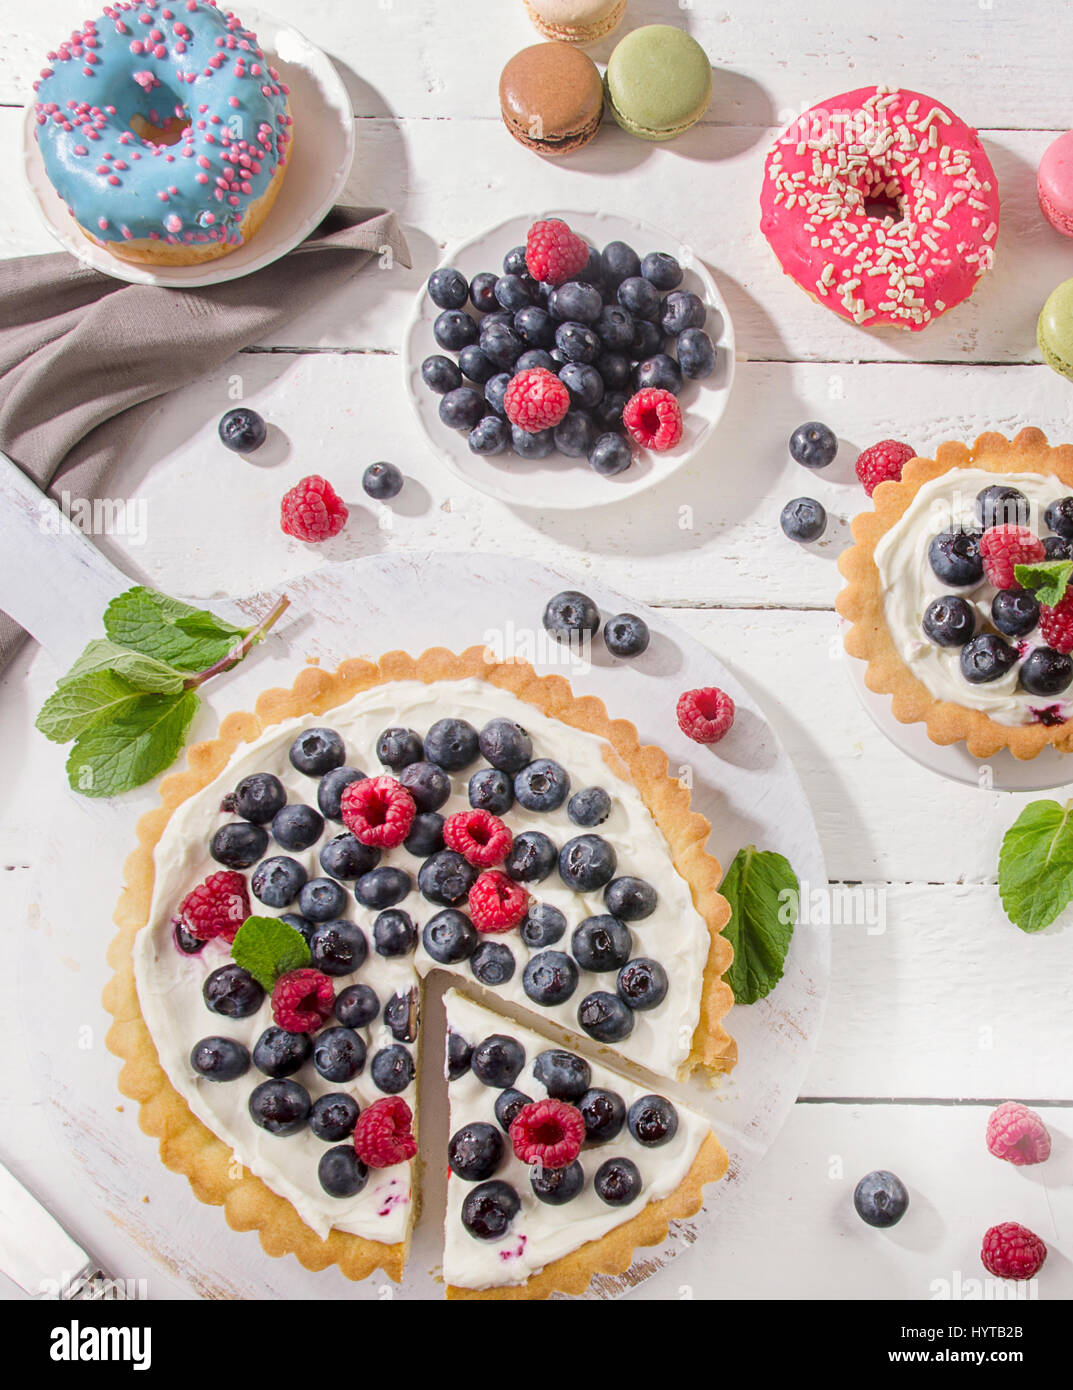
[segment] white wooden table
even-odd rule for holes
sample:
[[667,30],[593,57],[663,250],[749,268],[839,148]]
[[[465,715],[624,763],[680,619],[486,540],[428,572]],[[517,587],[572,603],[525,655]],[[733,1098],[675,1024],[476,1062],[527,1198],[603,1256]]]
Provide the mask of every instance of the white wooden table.
[[[998,1220],[1021,1219],[1052,1246],[1039,1297],[1073,1295],[1073,1013],[1068,1006],[1073,928],[1025,937],[1005,920],[993,885],[1000,837],[1027,798],[948,784],[893,751],[858,705],[839,654],[835,558],[864,499],[852,473],[857,450],[887,435],[907,439],[923,453],[942,440],[1031,423],[1068,440],[1073,388],[1038,362],[1033,327],[1044,296],[1073,270],[1073,245],[1048,229],[1035,206],[1034,169],[1044,148],[1071,120],[1067,69],[1073,14],[1063,0],[963,0],[940,9],[930,0],[818,0],[729,7],[712,0],[629,0],[630,22],[681,22],[706,46],[717,72],[709,119],[675,144],[651,148],[608,124],[590,147],[563,162],[544,162],[510,140],[497,118],[496,86],[502,63],[536,36],[514,0],[275,0],[272,8],[334,54],[354,97],[358,155],[347,196],[399,210],[414,254],[414,269],[360,274],[344,294],[169,403],[117,470],[112,494],[146,499],[146,543],[108,536],[100,543],[132,574],[165,590],[211,596],[272,586],[309,568],[310,553],[278,532],[278,497],[298,476],[320,470],[358,504],[331,558],[412,547],[528,553],[666,608],[745,680],[791,752],[814,805],[832,880],[876,890],[881,924],[835,927],[833,979],[826,1023],[800,1102],[776,1145],[725,1219],[718,1247],[694,1246],[633,1296],[930,1298],[979,1275],[980,1235]],[[741,355],[731,408],[701,458],[642,501],[585,513],[516,511],[462,490],[428,452],[405,402],[396,348],[414,295],[446,246],[525,207],[615,208],[669,228],[711,266],[734,315]],[[33,717],[58,672],[40,651],[26,647],[0,681],[3,1086],[0,1090],[0,1158],[26,1179],[98,1255],[163,1297],[242,1293],[245,1268],[269,1265],[250,1238],[220,1229],[220,1245],[234,1250],[234,1287],[199,1287],[153,1253],[158,1222],[189,1199],[118,1101],[97,994],[106,977],[103,931],[127,845],[102,841],[92,882],[69,884],[70,913],[88,923],[78,951],[69,950],[72,921],[54,922],[41,909],[42,880],[64,872],[64,845],[95,834],[95,808],[64,791],[63,753],[32,732]],[[811,302],[779,272],[757,227],[761,164],[773,127],[815,101],[875,80],[914,86],[939,97],[981,130],[1004,196],[997,265],[972,300],[919,336],[865,335]],[[87,0],[0,1],[0,249],[9,256],[53,249],[19,187],[20,110],[45,51],[88,14]],[[982,1128],[991,1105],[1011,1096],[1044,1106],[1056,1152],[1045,1168],[1016,1171],[985,1153]],[[211,440],[234,376],[284,438],[269,467],[222,456]],[[857,1177],[875,1166],[897,1170],[912,1190],[911,1218],[882,1236],[857,1221],[849,1199]],[[782,539],[776,519],[784,501],[805,491],[820,497],[834,518],[827,540],[811,554]],[[787,457],[786,438],[808,417],[827,420],[844,441],[835,466],[813,479]],[[360,471],[378,457],[396,460],[409,479],[389,527],[360,501]],[[90,1174],[75,1156],[85,1131],[114,1159]],[[131,796],[131,821],[153,795]]]

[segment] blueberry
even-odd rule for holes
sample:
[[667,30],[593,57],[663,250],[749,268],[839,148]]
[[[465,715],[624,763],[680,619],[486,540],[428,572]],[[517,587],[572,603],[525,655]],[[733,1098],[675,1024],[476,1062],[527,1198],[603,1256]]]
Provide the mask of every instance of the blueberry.
[[294,1075],[310,1057],[312,1050],[312,1042],[307,1034],[291,1032],[280,1027],[272,1026],[265,1030],[254,1045],[252,1057],[253,1063],[261,1072],[270,1077],[278,1079]]
[[426,386],[436,394],[442,395],[462,385],[462,374],[456,363],[451,359],[440,354],[434,354],[425,358],[421,367],[422,378]]
[[459,365],[465,377],[478,385],[483,385],[500,370],[499,366],[489,358],[480,346],[470,345],[462,350],[459,356]]
[[175,921],[173,929],[173,940],[178,950],[182,953],[188,955],[195,955],[203,951],[208,942],[192,935],[180,921]]
[[616,289],[625,279],[637,276],[641,273],[641,261],[634,249],[622,241],[612,241],[603,249],[602,256],[604,268],[604,277],[610,289]]
[[529,811],[544,812],[556,810],[564,803],[569,791],[569,777],[560,764],[549,759],[536,759],[519,772],[514,778],[514,791],[516,802]]
[[521,274],[506,273],[495,282],[495,297],[502,308],[513,313],[528,305],[533,304],[536,298],[536,282],[527,273]]
[[235,789],[234,798],[234,809],[243,819],[258,825],[270,823],[286,802],[288,796],[278,777],[265,773],[256,773],[243,778]]
[[697,328],[689,328],[680,333],[676,340],[676,349],[679,366],[683,376],[691,380],[705,379],[714,372],[717,360],[715,348],[710,337],[704,330]]
[[558,1169],[544,1168],[533,1168],[530,1173],[530,1185],[535,1196],[544,1203],[557,1206],[566,1204],[580,1193],[584,1186],[585,1180],[584,1170],[579,1161],[575,1160],[566,1166]]
[[[526,344],[512,326],[498,323],[485,322],[480,337],[480,349],[493,365],[502,370],[512,369],[526,348]],[[489,379],[496,373],[489,373]]]
[[469,433],[468,444],[470,451],[477,455],[490,457],[504,453],[509,449],[511,442],[511,428],[505,419],[495,414],[490,414],[483,417]]
[[360,927],[345,919],[339,918],[318,924],[309,942],[313,967],[331,976],[340,976],[352,973],[360,968],[367,958],[368,950],[367,940]]
[[462,770],[478,757],[479,746],[477,730],[464,719],[446,718],[435,722],[427,732],[425,743],[425,754],[427,759],[448,772]]
[[427,921],[422,931],[422,943],[427,954],[439,964],[454,964],[466,959],[473,953],[478,943],[478,935],[469,918],[461,912],[451,909],[447,909],[436,914]]
[[415,948],[417,940],[417,929],[409,913],[396,909],[389,909],[379,913],[373,924],[373,938],[375,951],[381,956],[389,958],[405,956]]
[[418,872],[418,886],[424,897],[430,901],[445,906],[451,906],[466,898],[477,877],[477,870],[455,851],[445,850],[428,858]]
[[515,367],[515,372],[540,368],[556,373],[560,364],[549,352],[543,349],[529,349],[518,358]]
[[837,454],[838,442],[836,435],[827,425],[817,421],[810,421],[798,426],[790,436],[789,445],[789,452],[794,461],[809,469],[820,469],[829,466]]
[[451,1174],[467,1182],[482,1182],[492,1177],[499,1167],[504,1155],[504,1144],[502,1132],[493,1125],[482,1122],[473,1122],[462,1127],[453,1134],[448,1143],[448,1158]]
[[341,1199],[353,1197],[363,1190],[368,1181],[368,1168],[357,1155],[351,1144],[341,1144],[326,1151],[318,1162],[318,1179],[322,1188],[328,1195]]
[[393,1044],[378,1051],[373,1057],[370,1070],[373,1081],[379,1090],[390,1095],[398,1094],[405,1090],[414,1080],[415,1072],[413,1057],[407,1048],[398,1044]]
[[604,394],[603,382],[598,371],[594,367],[577,362],[567,361],[559,371],[559,378],[568,391],[572,408],[589,411],[599,404]]
[[354,984],[343,989],[335,998],[334,1013],[338,1021],[345,1026],[354,1029],[367,1026],[380,1016],[380,1005],[378,997],[373,989],[365,984]]
[[568,321],[559,324],[555,334],[555,345],[565,362],[589,365],[595,362],[602,352],[601,343],[594,330],[585,324],[572,321]]
[[566,457],[586,458],[595,439],[595,430],[591,418],[583,410],[571,409],[554,430],[555,448]]
[[1055,535],[1042,538],[1045,551],[1045,559],[1050,560],[1062,560],[1073,559],[1073,543]]
[[210,1010],[225,1017],[236,1018],[249,1017],[259,1009],[264,999],[264,989],[246,970],[234,963],[228,963],[215,970],[205,978],[202,991],[204,1002]]
[[582,592],[569,590],[558,593],[547,602],[543,615],[543,626],[549,632],[561,637],[583,632],[594,637],[600,626],[600,615],[596,604]]
[[[991,616],[995,627],[1006,636],[1024,636],[1033,630],[1039,622],[1040,606],[1034,594],[1024,589],[1010,589],[997,592],[992,601]],[[964,604],[965,600],[952,600]]]
[[1048,647],[1039,647],[1030,653],[1023,663],[1019,673],[1020,684],[1029,693],[1049,696],[1058,695],[1065,691],[1073,680],[1073,658]]
[[630,958],[633,942],[629,926],[607,913],[586,918],[575,928],[571,940],[571,949],[574,957],[582,968],[596,972],[618,971]]
[[328,728],[312,728],[305,731],[294,740],[289,751],[289,760],[294,768],[306,775],[319,777],[345,764],[345,745],[339,734]]
[[628,1205],[638,1198],[642,1189],[642,1179],[637,1165],[627,1158],[613,1158],[604,1162],[597,1170],[593,1179],[593,1188],[602,1201],[611,1206],[623,1206]]
[[[623,429],[623,413],[629,399],[625,392],[617,391],[605,391],[604,395],[592,411],[592,417],[598,436],[607,433],[621,433]],[[592,456],[592,450],[589,451],[590,463]]]
[[609,913],[624,922],[643,920],[653,913],[657,904],[656,890],[645,880],[631,875],[613,879],[604,891],[604,900]]
[[891,1172],[884,1170],[876,1170],[863,1177],[855,1188],[853,1200],[855,1209],[862,1220],[873,1227],[885,1228],[895,1225],[905,1215],[909,1202],[909,1195],[903,1183]]
[[404,842],[404,848],[416,857],[424,859],[437,853],[444,849],[443,829],[444,825],[444,817],[437,812],[422,812],[415,815],[410,831]]
[[524,969],[522,981],[525,994],[536,1003],[549,1008],[564,1003],[574,994],[578,984],[578,970],[573,960],[566,953],[555,950],[543,950],[531,956]]
[[485,402],[497,414],[501,416],[505,414],[504,400],[506,391],[512,379],[512,373],[502,371],[485,384]]
[[413,878],[406,871],[390,866],[380,866],[359,878],[354,885],[354,894],[357,901],[365,907],[376,910],[393,907],[407,897],[413,888]]
[[967,681],[974,684],[986,683],[1002,678],[1017,660],[1017,651],[996,635],[984,633],[973,638],[961,650],[960,665],[962,674]]
[[341,821],[341,797],[346,787],[355,781],[365,780],[365,774],[351,767],[343,766],[333,769],[324,775],[318,783],[317,796],[318,807],[325,818],[337,821]]
[[234,821],[221,826],[213,835],[210,845],[210,854],[218,862],[232,869],[247,868],[262,857],[268,845],[268,833],[263,828],[244,821]]
[[267,427],[265,421],[257,412],[245,407],[238,407],[225,413],[219,422],[218,431],[222,443],[229,449],[240,454],[249,454],[255,452],[265,441],[267,434]]
[[388,1001],[384,1008],[383,1021],[397,1042],[412,1042],[416,1040],[419,1026],[419,1010],[417,993],[414,988],[403,991],[397,991]]
[[675,290],[666,296],[661,305],[660,321],[664,335],[677,338],[682,332],[692,328],[701,329],[705,326],[706,314],[705,305],[697,295],[689,291]]
[[576,279],[581,283],[594,285],[601,289],[605,276],[603,259],[599,251],[594,247],[590,247],[588,260],[585,267],[577,274]]
[[446,1056],[446,1069],[445,1073],[447,1081],[453,1081],[458,1079],[469,1071],[472,1052],[472,1048],[460,1034],[449,1028],[447,1037]]
[[272,1079],[261,1083],[251,1092],[248,1103],[249,1113],[255,1124],[269,1133],[281,1137],[293,1135],[305,1127],[311,1107],[309,1094],[303,1086],[289,1079]]
[[309,1127],[317,1138],[325,1142],[334,1143],[347,1139],[353,1132],[360,1111],[358,1104],[350,1095],[340,1092],[323,1094],[313,1102],[309,1117]]
[[645,621],[636,615],[625,613],[613,617],[604,624],[604,640],[608,650],[614,656],[627,659],[641,655],[647,650],[650,643],[650,631]]
[[496,987],[504,984],[512,978],[516,970],[516,962],[511,949],[502,943],[486,940],[482,940],[469,958],[470,969],[479,983],[488,987]]
[[404,482],[403,475],[396,465],[386,461],[376,461],[368,466],[363,473],[362,486],[366,494],[373,499],[383,501],[391,500],[401,492]]
[[315,928],[315,924],[299,914],[293,913],[283,913],[279,920],[290,926],[302,935],[307,945]]
[[630,357],[635,361],[647,358],[658,352],[661,346],[662,338],[659,326],[655,323],[638,317],[635,321],[634,338],[629,350]]
[[485,316],[480,323],[478,330],[482,332],[494,326],[509,328],[513,328],[514,313],[502,309],[498,310]]
[[924,613],[921,627],[932,642],[943,647],[954,647],[963,646],[973,636],[976,625],[976,609],[965,600],[955,595],[943,595],[930,602]]
[[319,859],[325,873],[336,879],[351,880],[361,877],[377,866],[381,856],[380,849],[362,844],[349,830],[334,837],[321,848]]
[[558,864],[560,876],[566,886],[578,892],[592,892],[602,888],[614,877],[618,857],[611,844],[598,835],[587,834],[575,837],[566,843],[560,851]]
[[960,530],[951,530],[939,534],[932,539],[928,548],[928,561],[934,573],[943,583],[959,587],[974,585],[981,581],[984,573],[982,560],[979,554],[980,533]]
[[682,280],[683,274],[680,264],[673,256],[662,252],[653,252],[646,255],[641,262],[640,273],[647,280],[659,291],[664,292],[676,289]]
[[402,769],[398,780],[409,792],[419,812],[438,811],[449,798],[451,791],[450,779],[441,767],[430,761],[415,761]]
[[523,941],[528,947],[535,950],[552,945],[559,941],[565,933],[567,923],[565,915],[560,909],[550,904],[538,902],[530,907],[520,927],[520,934]]
[[[608,391],[622,391],[630,381],[632,369],[629,358],[622,352],[615,351],[602,353],[596,361],[595,365]],[[632,344],[626,344],[628,349]]]
[[528,274],[526,256],[526,246],[517,246],[505,255],[503,261],[503,271],[508,274],[521,275]]
[[589,1089],[591,1081],[591,1069],[588,1063],[575,1054],[563,1049],[549,1049],[538,1054],[533,1067],[534,1076],[545,1088],[552,1098],[572,1103],[578,1101]]
[[271,825],[272,836],[283,849],[300,852],[309,848],[322,836],[324,825],[324,817],[312,807],[299,803],[286,806],[276,814]]
[[609,353],[621,353],[631,347],[635,331],[635,323],[633,317],[625,307],[619,304],[606,304],[602,309],[592,325],[605,350]]
[[480,272],[470,281],[469,290],[469,298],[474,308],[483,314],[496,311],[498,307],[498,302],[495,297],[494,290],[498,276],[492,272]]
[[309,880],[300,892],[298,901],[300,914],[317,923],[326,922],[339,917],[346,907],[347,903],[346,890],[332,878],[319,877]]
[[1056,500],[1046,508],[1044,518],[1047,526],[1060,537],[1066,540],[1073,540],[1073,496],[1066,496]]
[[459,352],[464,348],[477,342],[479,334],[478,326],[471,316],[459,308],[445,310],[436,317],[433,327],[433,331],[436,343],[446,351]]
[[461,1218],[464,1228],[477,1240],[498,1241],[506,1234],[514,1217],[520,1208],[520,1200],[515,1189],[505,1182],[494,1180],[479,1185],[467,1194],[462,1207]]
[[678,1117],[674,1106],[665,1097],[650,1094],[640,1097],[630,1106],[627,1118],[628,1128],[633,1138],[644,1147],[658,1147],[672,1141],[678,1129]]
[[808,543],[819,539],[825,532],[827,525],[827,515],[825,509],[817,500],[807,497],[798,497],[787,503],[783,508],[780,515],[780,526],[784,534],[790,539],[800,543]]
[[533,1103],[530,1097],[514,1088],[508,1088],[501,1091],[495,1100],[493,1108],[497,1121],[504,1132],[509,1132],[510,1126],[522,1108]]
[[585,1142],[593,1144],[602,1144],[610,1142],[617,1138],[626,1121],[626,1107],[624,1101],[617,1093],[605,1089],[595,1088],[590,1090],[576,1103],[586,1126]]
[[428,295],[438,307],[445,310],[460,309],[469,297],[469,285],[462,273],[453,267],[440,267],[430,275],[427,285]]
[[660,311],[660,295],[652,283],[638,275],[628,277],[619,284],[617,291],[617,301],[634,317],[653,322],[658,318]]
[[376,756],[381,763],[397,772],[410,765],[421,761],[423,756],[423,747],[421,738],[414,730],[397,726],[386,729],[379,735],[376,745]]
[[569,818],[576,826],[593,827],[602,824],[609,817],[612,807],[611,798],[602,787],[588,787],[570,797],[567,808]]
[[1019,490],[1011,486],[993,485],[984,489],[977,495],[975,509],[977,518],[984,529],[1003,524],[1027,526],[1030,521],[1031,510],[1027,497]]
[[657,353],[638,363],[634,375],[634,386],[636,390],[652,388],[666,390],[677,397],[682,387],[682,372],[677,362],[665,353]]
[[595,286],[570,281],[558,286],[551,291],[548,302],[548,312],[552,318],[561,321],[571,321],[591,326],[601,317],[603,302],[600,292]]
[[275,856],[262,861],[253,872],[250,881],[250,888],[254,896],[267,906],[275,908],[287,907],[295,900],[306,883],[308,876],[304,867],[295,859],[285,856]]
[[515,882],[527,883],[540,882],[548,876],[556,865],[558,858],[557,848],[548,836],[538,831],[528,831],[515,836],[503,868]]
[[474,1047],[470,1065],[474,1074],[485,1086],[501,1089],[513,1086],[525,1063],[525,1052],[523,1046],[515,1039],[505,1035],[493,1034],[484,1039]]
[[554,345],[556,325],[551,313],[535,305],[525,305],[514,314],[513,329],[528,350],[545,350]]
[[247,1048],[236,1040],[219,1036],[212,1036],[201,1039],[190,1052],[190,1064],[199,1075],[212,1082],[226,1082],[237,1079],[248,1071],[250,1064],[250,1054]]
[[360,1074],[365,1065],[367,1051],[365,1043],[359,1035],[351,1029],[344,1026],[332,1026],[319,1033],[313,1043],[313,1064],[318,1073],[326,1080],[335,1084],[347,1082]]
[[483,416],[485,408],[484,398],[473,388],[462,386],[445,394],[441,399],[439,407],[439,417],[446,426],[456,430],[468,432],[474,428]]
[[638,957],[630,960],[620,969],[617,980],[617,991],[621,999],[630,1007],[636,1010],[645,1011],[657,1007],[666,996],[668,989],[668,977],[662,965],[650,958]]
[[632,455],[629,444],[620,434],[606,433],[597,438],[588,456],[588,462],[595,472],[603,476],[614,476],[628,469],[632,463]]
[[554,431],[550,429],[536,432],[528,432],[517,426],[512,426],[511,437],[511,447],[519,457],[533,460],[545,458],[554,452]]
[[507,773],[517,773],[530,762],[532,754],[532,741],[526,730],[517,722],[504,718],[495,718],[484,726],[478,736],[479,752],[492,767]]

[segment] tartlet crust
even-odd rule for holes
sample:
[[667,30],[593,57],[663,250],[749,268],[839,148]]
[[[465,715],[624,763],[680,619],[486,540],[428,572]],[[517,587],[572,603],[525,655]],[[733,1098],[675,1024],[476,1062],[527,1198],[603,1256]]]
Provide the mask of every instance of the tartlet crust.
[[[237,748],[283,720],[330,711],[366,689],[389,682],[416,679],[427,683],[476,677],[508,691],[560,721],[603,738],[608,766],[634,783],[668,842],[676,869],[689,885],[695,905],[709,927],[710,943],[697,1024],[690,1053],[679,1073],[683,1077],[695,1072],[712,1082],[736,1063],[737,1047],[721,1022],[734,1001],[724,977],[734,951],[722,933],[731,909],[718,891],[722,868],[705,850],[711,824],[689,808],[689,792],[667,773],[668,757],[656,747],[642,746],[632,722],[610,718],[602,701],[592,696],[575,697],[563,676],[540,676],[524,662],[497,662],[479,645],[459,654],[435,647],[416,658],[402,651],[389,652],[376,663],[363,659],[346,660],[334,672],[311,666],[302,669],[291,688],[271,688],[257,698],[254,712],[235,712],[223,718],[216,738],[190,746],[185,770],[166,776],[160,786],[161,805],[142,816],[137,825],[138,844],[124,865],[125,884],[113,918],[119,930],[107,953],[114,975],[103,993],[103,1005],[115,1019],[106,1037],[108,1049],[124,1061],[118,1082],[121,1093],[138,1102],[140,1127],[158,1140],[161,1161],[186,1177],[199,1201],[221,1206],[233,1230],[256,1230],[265,1253],[277,1257],[292,1253],[310,1271],[337,1265],[346,1277],[359,1281],[379,1268],[398,1282],[408,1255],[408,1241],[387,1245],[333,1229],[324,1240],[303,1222],[293,1206],[235,1160],[229,1147],[195,1116],[165,1075],[138,1001],[133,962],[135,935],[149,921],[154,883],[154,851],[174,810],[219,775]],[[592,1267],[581,1283],[580,1250],[519,1288],[547,1287],[547,1292],[509,1296],[547,1297],[557,1277],[567,1281],[567,1291],[581,1291],[593,1273],[628,1267],[624,1233],[637,1226],[635,1244],[652,1243],[664,1237],[666,1221],[698,1210],[701,1187],[724,1173],[727,1157],[712,1135],[679,1190],[657,1205],[664,1215],[647,1221],[647,1210],[591,1247]]]
[[878,542],[906,512],[921,485],[955,469],[982,469],[999,475],[1025,471],[1054,476],[1073,489],[1073,445],[1050,446],[1043,432],[1033,426],[1020,431],[1012,440],[996,432],[983,433],[971,446],[953,440],[940,445],[934,459],[917,457],[904,464],[901,480],[881,483],[873,493],[873,510],[859,514],[851,524],[855,544],[839,557],[839,569],[848,582],[836,599],[836,610],[852,624],[844,639],[846,652],[869,663],[864,678],[870,691],[892,695],[891,713],[903,724],[923,722],[933,743],[946,746],[963,740],[973,757],[988,758],[1007,747],[1015,758],[1029,761],[1050,745],[1065,753],[1073,750],[1073,720],[1061,725],[1003,725],[980,710],[937,698],[913,674],[898,651],[886,621],[875,551]]

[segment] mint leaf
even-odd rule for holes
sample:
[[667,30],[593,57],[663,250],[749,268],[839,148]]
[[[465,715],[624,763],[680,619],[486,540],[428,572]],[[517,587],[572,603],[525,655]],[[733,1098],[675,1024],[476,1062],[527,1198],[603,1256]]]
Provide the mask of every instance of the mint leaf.
[[1022,586],[1033,591],[1039,603],[1051,607],[1056,606],[1065,595],[1073,569],[1073,560],[1054,560],[1028,564],[1015,564],[1014,577]]
[[95,721],[80,734],[72,748],[67,761],[68,780],[74,790],[91,797],[111,796],[148,781],[171,764],[183,746],[186,733],[200,703],[195,690],[165,694],[140,694],[112,717]]
[[1073,801],[1063,806],[1054,801],[1044,800],[1028,804],[1005,835],[1000,852],[998,882],[1002,905],[1011,922],[1025,932],[1037,932],[1054,922],[1073,898]]
[[233,960],[252,975],[267,991],[271,991],[280,976],[290,971],[311,965],[311,955],[309,947],[301,933],[295,928],[275,917],[251,916],[240,926],[232,944],[231,955]]
[[798,881],[788,861],[780,854],[747,846],[738,852],[719,889],[731,904],[732,916],[723,933],[734,947],[734,962],[725,976],[738,1004],[751,1004],[770,993],[781,978],[798,911]]
[[126,680],[107,671],[99,671],[64,680],[46,701],[36,719],[37,729],[53,742],[64,743],[77,737],[92,724],[103,717],[118,715],[129,702],[137,698],[140,692]]
[[110,671],[126,679],[137,689],[148,692],[168,693],[182,690],[186,679],[183,673],[164,663],[137,651],[132,651],[106,639],[94,639],[87,646],[71,668],[57,683],[60,687],[72,680],[101,671]]
[[205,610],[200,610],[144,587],[138,586],[121,594],[109,604],[104,616],[105,631],[113,641],[185,671],[201,671],[221,660],[243,639],[247,630],[235,627]]

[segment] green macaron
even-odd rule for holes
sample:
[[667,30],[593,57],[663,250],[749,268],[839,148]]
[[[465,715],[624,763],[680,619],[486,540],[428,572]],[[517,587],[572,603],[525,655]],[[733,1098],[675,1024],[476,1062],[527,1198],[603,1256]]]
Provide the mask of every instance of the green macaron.
[[1047,299],[1039,316],[1037,327],[1037,342],[1045,363],[1059,374],[1073,381],[1073,279],[1068,279],[1055,288]]
[[671,139],[692,127],[704,114],[712,95],[712,68],[704,48],[684,30],[668,25],[648,25],[630,32],[617,44],[610,57],[604,79],[609,106],[618,124],[632,134],[655,142]]

